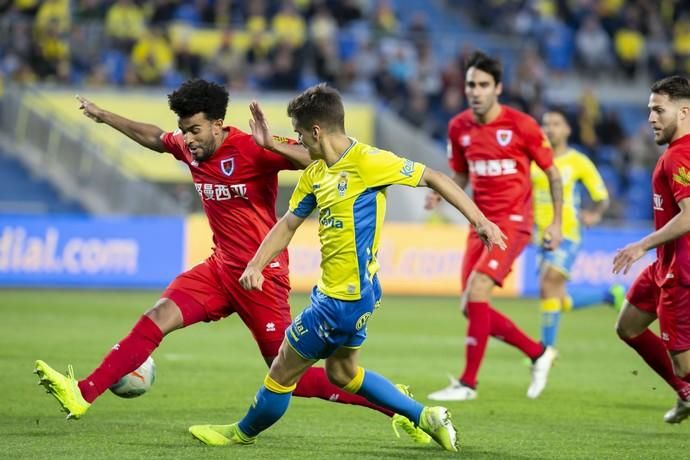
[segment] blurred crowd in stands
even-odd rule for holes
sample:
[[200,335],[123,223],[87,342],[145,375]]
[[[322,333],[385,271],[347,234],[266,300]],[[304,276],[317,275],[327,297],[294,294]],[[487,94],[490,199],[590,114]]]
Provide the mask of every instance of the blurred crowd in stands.
[[[377,100],[398,112],[405,120],[443,143],[448,120],[464,108],[462,61],[474,44],[458,43],[452,57],[440,55],[439,36],[433,33],[429,10],[441,7],[443,15],[463,15],[480,30],[517,36],[524,44],[506,76],[504,101],[539,117],[548,105],[543,95],[546,84],[561,75],[578,72],[595,86],[598,78],[651,79],[677,72],[690,72],[690,0],[447,0],[443,2],[407,2],[399,0],[0,0],[0,78],[22,84],[41,82],[97,87],[112,85],[160,85],[172,88],[188,78],[201,77],[227,85],[232,90],[279,90],[293,92],[322,80],[331,83],[344,93]],[[613,194],[635,204],[635,196],[628,195],[647,179],[658,153],[645,126],[624,127],[618,110],[602,107],[594,90],[586,88],[567,111],[572,115],[573,140],[600,165]],[[631,209],[612,207],[612,215],[626,215]],[[649,218],[647,210],[638,218]]]
[[465,4],[480,26],[493,30],[507,31],[525,37],[533,38],[540,44],[540,51],[549,70],[562,73],[569,72],[576,68],[586,72],[592,77],[615,73],[629,79],[635,78],[640,72],[649,73],[654,80],[676,73],[690,73],[690,0],[477,0],[451,1],[454,5]]

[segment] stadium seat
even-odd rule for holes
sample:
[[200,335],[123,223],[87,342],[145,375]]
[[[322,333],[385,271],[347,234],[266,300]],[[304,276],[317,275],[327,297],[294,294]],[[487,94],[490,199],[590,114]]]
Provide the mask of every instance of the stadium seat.
[[30,173],[15,159],[0,152],[0,213],[6,214],[21,213],[83,213],[84,209],[77,203],[62,198],[57,190],[44,180],[32,177]]

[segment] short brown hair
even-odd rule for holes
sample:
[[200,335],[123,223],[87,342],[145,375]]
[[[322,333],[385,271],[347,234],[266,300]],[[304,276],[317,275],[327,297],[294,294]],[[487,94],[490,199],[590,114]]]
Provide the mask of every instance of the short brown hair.
[[344,132],[344,109],[341,96],[337,90],[324,83],[320,83],[307,89],[289,102],[287,109],[288,116],[295,119],[297,124],[301,127],[308,127],[317,124],[329,131],[334,131]]
[[690,99],[690,83],[687,78],[678,75],[674,75],[660,80],[654,83],[651,87],[651,92],[668,96],[670,100],[686,99]]

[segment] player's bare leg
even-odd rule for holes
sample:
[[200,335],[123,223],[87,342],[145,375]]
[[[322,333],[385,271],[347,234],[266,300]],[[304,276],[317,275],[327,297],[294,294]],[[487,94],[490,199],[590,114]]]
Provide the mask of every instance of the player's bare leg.
[[672,361],[675,374],[679,377],[685,379],[690,375],[690,350],[684,350],[682,351],[671,351],[670,354]]
[[688,402],[690,394],[690,385],[674,373],[674,363],[669,356],[661,339],[648,328],[658,318],[655,314],[641,310],[626,300],[623,304],[616,325],[616,331],[619,337],[638,353],[647,364],[674,389],[678,396],[676,405],[664,414],[664,421],[668,423],[679,423],[690,416],[690,403]]

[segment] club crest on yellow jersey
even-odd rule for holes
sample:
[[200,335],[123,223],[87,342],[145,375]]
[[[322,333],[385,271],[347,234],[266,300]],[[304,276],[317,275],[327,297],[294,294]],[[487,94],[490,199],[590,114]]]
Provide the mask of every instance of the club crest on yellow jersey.
[[346,172],[342,172],[341,171],[339,180],[337,185],[338,193],[340,197],[344,197],[347,190],[348,184],[348,179],[347,174]]

